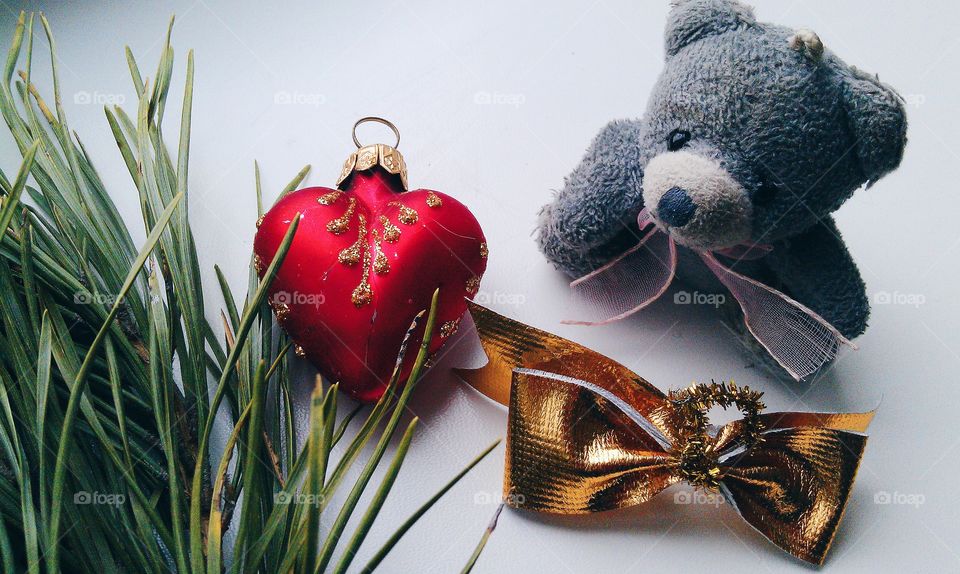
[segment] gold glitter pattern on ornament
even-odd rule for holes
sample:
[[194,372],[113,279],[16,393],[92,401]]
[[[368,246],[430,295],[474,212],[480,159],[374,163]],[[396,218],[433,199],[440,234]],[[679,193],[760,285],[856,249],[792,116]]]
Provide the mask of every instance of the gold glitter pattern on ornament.
[[363,257],[363,268],[361,282],[352,292],[351,299],[354,305],[359,308],[369,304],[372,300],[373,293],[369,282],[370,252],[369,245],[366,246]]
[[396,243],[399,239],[402,231],[385,216],[381,214],[379,220],[383,227],[383,239],[389,243]]
[[425,201],[428,207],[433,208],[438,208],[442,206],[442,200],[437,194],[432,191],[429,191]]
[[321,205],[331,205],[337,201],[343,194],[343,192],[339,190],[334,190],[320,196],[317,200]]
[[338,256],[339,262],[347,266],[351,266],[360,262],[362,249],[366,241],[366,217],[362,214],[358,216],[358,236],[356,241],[350,246],[341,250]]
[[487,259],[489,252],[487,244],[483,241],[480,245],[480,255],[482,259]]
[[354,197],[350,197],[348,201],[348,206],[343,215],[338,218],[332,220],[327,223],[327,230],[336,235],[339,235],[345,232],[349,229],[349,223],[356,211],[356,200]]
[[290,309],[288,304],[280,302],[275,302],[271,305],[277,318],[281,322],[285,322],[290,314]]
[[443,338],[447,338],[456,333],[459,327],[460,318],[446,322],[441,325],[440,332],[440,336]]
[[468,294],[472,296],[476,294],[478,290],[480,283],[480,277],[475,275],[466,281],[465,285],[465,289]]
[[371,261],[371,251],[369,243],[366,239],[366,229],[361,236],[364,240],[361,283],[352,291],[351,300],[357,309],[371,303],[373,294],[371,286],[369,282],[369,276]]
[[263,222],[265,217],[265,214],[261,214],[256,221],[255,225],[257,229],[259,229]]
[[299,345],[295,345],[294,348],[295,354],[300,357],[305,357],[306,353],[303,347]]
[[394,201],[387,204],[390,206],[395,206],[399,208],[398,216],[398,220],[405,225],[414,225],[418,220],[419,216],[417,211],[400,203],[399,201]]
[[259,254],[254,254],[253,259],[253,263],[254,269],[258,275],[262,275],[265,269],[263,261]]
[[375,252],[373,260],[373,266],[374,272],[378,275],[384,275],[390,272],[390,264],[388,259],[381,247],[381,242],[378,230],[374,229],[372,232],[374,238]]

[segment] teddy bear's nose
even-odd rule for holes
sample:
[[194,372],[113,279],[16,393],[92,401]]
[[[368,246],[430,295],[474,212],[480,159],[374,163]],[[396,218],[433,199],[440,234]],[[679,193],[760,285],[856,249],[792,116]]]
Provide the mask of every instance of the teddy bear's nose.
[[693,216],[696,210],[696,205],[690,197],[686,190],[675,186],[665,192],[658,202],[657,209],[657,217],[665,224],[672,227],[681,227],[687,224]]

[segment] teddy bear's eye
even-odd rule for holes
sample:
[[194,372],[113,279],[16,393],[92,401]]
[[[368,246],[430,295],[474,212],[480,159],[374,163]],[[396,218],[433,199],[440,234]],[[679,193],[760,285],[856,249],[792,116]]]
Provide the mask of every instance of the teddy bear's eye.
[[689,131],[680,129],[673,129],[667,137],[668,151],[676,151],[685,147],[692,137]]

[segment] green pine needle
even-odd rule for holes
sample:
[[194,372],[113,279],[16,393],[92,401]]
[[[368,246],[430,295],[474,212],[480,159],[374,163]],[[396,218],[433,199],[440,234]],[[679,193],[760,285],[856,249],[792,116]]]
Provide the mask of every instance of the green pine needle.
[[[124,58],[138,99],[133,109],[105,108],[106,121],[138,195],[146,241],[138,250],[78,135],[70,130],[62,103],[52,27],[42,14],[37,17],[48,42],[53,97],[32,82],[35,16],[20,13],[0,80],[0,114],[23,159],[13,180],[0,171],[0,563],[5,571],[70,572],[291,572],[347,571],[398,480],[418,422],[410,421],[357,526],[334,563],[333,557],[346,527],[390,445],[422,371],[436,318],[436,292],[411,376],[400,382],[398,370],[355,433],[350,430],[361,404],[339,416],[337,385],[318,385],[313,398],[307,444],[296,444],[288,352],[293,343],[275,327],[266,296],[298,230],[299,218],[294,219],[262,279],[250,268],[246,293],[236,297],[219,267],[212,270],[220,289],[206,294],[188,213],[194,56],[187,52],[176,150],[167,149],[162,127],[165,111],[177,98],[169,89],[178,66],[171,43],[172,19],[152,81],[144,75],[129,47]],[[417,521],[496,445],[487,449],[404,522],[363,569],[371,572]],[[362,470],[339,507],[331,508],[333,497],[356,462]],[[258,216],[265,206],[259,164],[254,165]],[[278,198],[297,188],[310,172],[307,165],[279,193]],[[224,444],[214,444],[214,428],[223,425],[231,430]],[[324,533],[319,526],[323,512],[334,512],[333,525]],[[362,454],[370,442],[376,443],[369,457]],[[208,322],[220,314],[223,324]]]

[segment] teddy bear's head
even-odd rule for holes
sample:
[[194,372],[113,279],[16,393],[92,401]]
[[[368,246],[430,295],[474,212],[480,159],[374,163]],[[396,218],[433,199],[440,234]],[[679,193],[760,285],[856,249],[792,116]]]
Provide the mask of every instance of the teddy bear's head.
[[797,234],[840,206],[859,186],[869,185],[899,165],[906,141],[906,119],[902,101],[892,89],[843,62],[824,47],[815,33],[755,22],[751,9],[731,0],[682,0],[673,6],[666,31],[666,64],[650,98],[640,135],[646,161],[642,175],[643,202],[657,222],[680,243],[693,248],[714,250],[749,241],[770,242]]

